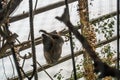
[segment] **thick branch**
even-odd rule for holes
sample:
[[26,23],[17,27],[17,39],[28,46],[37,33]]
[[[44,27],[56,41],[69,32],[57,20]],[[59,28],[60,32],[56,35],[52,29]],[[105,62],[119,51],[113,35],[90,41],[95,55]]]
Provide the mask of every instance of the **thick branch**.
[[83,35],[80,34],[77,29],[76,30],[71,22],[70,23],[69,16],[68,17],[69,13],[67,10],[67,7],[66,9],[65,7],[64,12],[61,17],[56,17],[57,20],[58,18],[58,20],[63,22],[70,30],[75,36],[82,44],[82,45],[85,49],[89,55],[93,60],[94,61],[94,65],[95,69],[94,69],[96,73],[101,72],[100,76],[98,77],[102,78],[108,76],[117,77],[115,78],[120,78],[120,70],[118,69],[114,69],[116,68],[111,67],[105,63],[103,62],[102,61],[97,55],[95,51],[94,51],[92,47]]

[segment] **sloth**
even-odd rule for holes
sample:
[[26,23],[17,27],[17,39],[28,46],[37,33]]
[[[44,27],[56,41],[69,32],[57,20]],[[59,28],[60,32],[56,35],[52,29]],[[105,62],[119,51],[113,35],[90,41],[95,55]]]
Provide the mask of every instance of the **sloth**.
[[55,31],[52,33],[48,33],[44,30],[39,30],[44,33],[42,35],[43,46],[44,56],[46,60],[47,63],[51,65],[52,64],[56,64],[60,58],[61,56],[62,51],[62,47],[64,42],[63,38]]

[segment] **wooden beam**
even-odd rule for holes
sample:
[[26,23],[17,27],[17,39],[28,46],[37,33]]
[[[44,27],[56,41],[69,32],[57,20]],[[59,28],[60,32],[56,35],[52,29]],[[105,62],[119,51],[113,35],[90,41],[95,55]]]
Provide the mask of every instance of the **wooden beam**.
[[[49,5],[41,8],[39,8],[36,10],[34,12],[35,15],[43,12],[51,10],[55,8],[60,7],[64,5],[64,1],[62,1],[52,4]],[[26,18],[29,16],[29,12],[25,12],[27,13],[17,15],[12,17],[11,16],[10,23],[16,21]],[[78,0],[68,0],[68,3],[71,3],[76,1]]]
[[[113,11],[115,12],[112,12],[108,14],[106,14],[96,18],[90,20],[90,24],[91,22],[93,24],[104,20],[115,16],[117,15],[117,11]],[[120,14],[120,13],[119,12],[119,14]]]

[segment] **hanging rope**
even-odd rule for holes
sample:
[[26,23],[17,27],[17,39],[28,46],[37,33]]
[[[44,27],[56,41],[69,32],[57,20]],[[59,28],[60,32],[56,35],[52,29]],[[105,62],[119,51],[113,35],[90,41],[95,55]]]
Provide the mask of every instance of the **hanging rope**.
[[32,0],[29,0],[29,9],[30,15],[29,13],[30,19],[29,17],[30,23],[30,27],[31,39],[32,49],[33,57],[32,55],[33,63],[33,67],[34,69],[31,77],[35,76],[33,77],[35,78],[33,79],[38,80],[37,70],[36,57],[35,44],[34,38],[34,34],[33,21],[33,4]]
[[[73,66],[74,76],[74,80],[77,80],[76,72],[75,61],[74,56],[73,45],[72,34],[70,30],[69,31],[69,35],[70,41],[71,53]],[[67,13],[69,17],[66,18],[69,18],[70,18],[69,11],[68,1],[66,0],[65,1],[66,9],[68,13]],[[69,19],[69,20],[70,20],[71,19]]]
[[[119,21],[120,16],[119,15],[120,11],[119,13],[120,7],[119,9],[120,1],[118,0],[117,1],[117,69],[119,69],[119,63],[120,55],[119,48],[120,50],[119,43],[120,45],[119,40],[120,33],[119,30],[120,30],[119,25],[120,25],[119,23],[120,19]],[[119,80],[119,78],[117,79]]]

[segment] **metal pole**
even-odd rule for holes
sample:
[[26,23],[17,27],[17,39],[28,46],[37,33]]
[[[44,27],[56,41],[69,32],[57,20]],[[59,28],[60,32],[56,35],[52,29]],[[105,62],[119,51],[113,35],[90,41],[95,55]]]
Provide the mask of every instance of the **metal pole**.
[[[73,45],[72,34],[70,30],[69,31],[69,35],[70,41],[71,53],[73,66],[74,76],[74,80],[77,80],[76,71],[75,62],[74,57],[74,53],[73,48],[74,50]],[[68,13],[67,13],[69,16],[68,18],[70,18],[70,17],[69,13],[68,0],[65,0],[66,9],[68,10]],[[71,19],[69,19],[69,20],[70,20]]]
[[34,76],[34,79],[37,80],[38,80],[37,70],[36,57],[35,45],[34,38],[34,34],[33,21],[33,5],[32,0],[29,0],[29,9],[30,15],[29,13],[30,18],[29,16],[30,24],[30,28],[31,36],[32,50],[33,56],[32,57],[33,61],[33,65],[34,71],[33,70],[34,75],[33,73]]
[[[120,1],[118,0],[117,1],[117,69],[119,69],[119,62],[120,56],[119,49],[120,51],[119,43],[120,45],[119,40],[119,34],[120,36],[119,29],[120,31],[119,25],[120,25],[119,23],[120,19],[119,21],[120,16],[119,15],[120,11],[119,13],[120,7]],[[118,80],[120,79],[118,78],[117,78]]]

